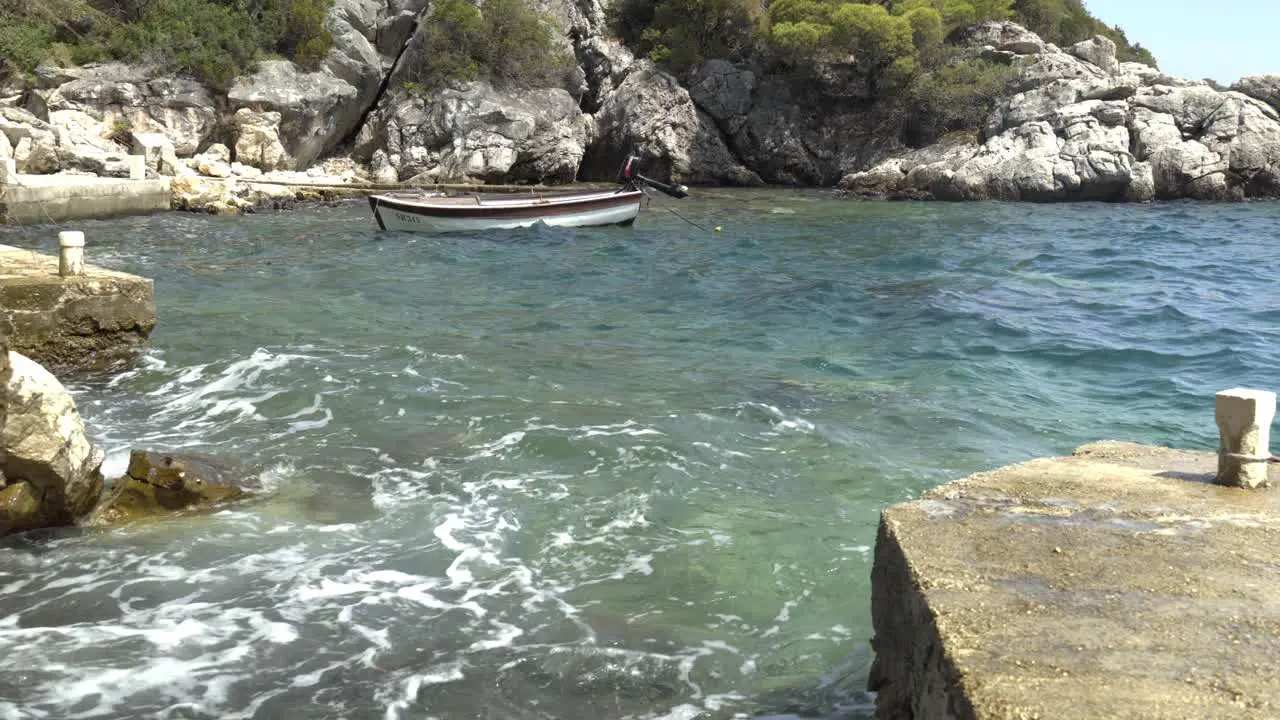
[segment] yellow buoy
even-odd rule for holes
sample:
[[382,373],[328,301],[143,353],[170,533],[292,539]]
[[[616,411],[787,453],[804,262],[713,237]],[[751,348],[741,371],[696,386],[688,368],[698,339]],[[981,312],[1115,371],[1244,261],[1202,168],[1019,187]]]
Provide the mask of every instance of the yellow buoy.
[[715,229],[716,232],[721,232],[722,228],[721,226],[716,226]]

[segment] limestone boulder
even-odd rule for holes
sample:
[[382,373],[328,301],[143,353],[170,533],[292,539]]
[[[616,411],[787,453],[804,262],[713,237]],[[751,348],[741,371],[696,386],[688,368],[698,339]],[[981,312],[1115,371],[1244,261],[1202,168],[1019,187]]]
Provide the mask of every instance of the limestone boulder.
[[309,167],[326,152],[332,149],[357,127],[366,108],[360,104],[361,91],[327,67],[317,71],[308,71],[287,60],[261,61],[255,74],[238,78],[228,94],[228,102],[233,110],[248,109],[257,113],[275,112],[280,114],[278,134],[282,147],[293,163],[292,169]]
[[1059,51],[1047,51],[1035,56],[1034,62],[1021,68],[1011,83],[1011,91],[1016,93],[1024,92],[1056,82],[1068,82],[1082,94],[1096,92],[1101,88],[1109,86],[1112,81],[1108,72],[1089,62],[1070,54]]
[[370,123],[381,129],[375,133],[379,146],[400,179],[475,180],[490,182],[568,182],[574,180],[593,131],[592,121],[565,90],[557,88],[500,90],[480,81],[444,90],[427,99],[401,92],[388,97]]
[[952,169],[975,155],[980,147],[970,138],[952,138],[936,144],[911,151],[900,157],[889,159],[867,170],[849,174],[843,177],[839,185],[842,191],[857,196],[893,196],[905,192],[924,191],[954,174]]
[[961,163],[952,174],[929,189],[940,199],[991,199],[1045,201],[1088,199],[1113,199],[1122,196],[1131,178],[1131,159],[1127,152],[1127,135],[1122,145],[1120,137],[1125,128],[1108,128],[1090,114],[1091,121],[1082,120],[1063,138],[1049,121],[1032,122],[1010,130],[990,140],[971,158]]
[[46,117],[57,111],[73,110],[85,113],[108,127],[119,125],[135,132],[156,132],[168,137],[178,155],[187,157],[195,153],[217,133],[221,106],[219,98],[206,86],[192,79],[171,75],[151,68],[114,63],[97,63],[78,68],[53,68],[45,66],[37,70],[41,86],[30,93],[29,108]]
[[1244,77],[1232,85],[1231,89],[1268,104],[1273,109],[1280,111],[1280,74],[1267,74]]
[[1204,200],[1223,200],[1232,198],[1227,173],[1228,163],[1222,156],[1195,139],[1161,147],[1150,156],[1156,198],[1161,199],[1190,198]]
[[[1239,187],[1242,194],[1251,197],[1280,195],[1280,116],[1271,106],[1241,93],[1216,91],[1207,87],[1170,88],[1154,87],[1142,91],[1131,100],[1136,120],[1139,115],[1170,119],[1180,134],[1175,143],[1172,131],[1164,130],[1166,141],[1155,148],[1171,147],[1159,163],[1153,160],[1158,190],[1163,197],[1177,187],[1188,188],[1189,196],[1217,198],[1234,195],[1223,191],[1215,177],[1218,164],[1200,149],[1206,150],[1226,165],[1221,179],[1230,187]],[[1185,160],[1189,166],[1175,171],[1170,165],[1177,159]],[[1152,137],[1149,129],[1139,139],[1145,141]],[[1215,168],[1203,177],[1199,174],[1208,168]],[[1153,146],[1151,142],[1144,142],[1144,149]],[[1183,139],[1196,143],[1192,145],[1181,143]]]
[[1119,70],[1119,63],[1116,56],[1117,47],[1114,41],[1101,35],[1096,35],[1092,38],[1072,45],[1067,51],[1072,55],[1097,67],[1105,73],[1114,74]]
[[98,119],[80,110],[56,110],[49,113],[49,124],[54,128],[57,138],[58,165],[61,170],[82,172],[107,177],[129,177],[129,170],[126,148],[116,139],[125,140],[122,136],[116,135]]
[[1006,52],[1018,55],[1030,55],[1045,52],[1046,43],[1035,33],[1013,22],[1001,21],[989,21],[958,30],[948,39],[951,44],[963,47],[978,49],[989,47],[999,52]]
[[399,173],[391,162],[384,149],[379,149],[374,152],[369,165],[370,172],[372,180],[377,183],[388,184],[399,183]]
[[[373,105],[386,68],[391,62],[379,54],[377,47],[379,13],[388,6],[384,0],[336,0],[326,19],[326,26],[332,37],[332,48],[322,66],[328,73],[355,89],[351,108],[339,106],[335,110],[341,118],[334,132],[339,134],[338,143],[356,127],[363,111]],[[326,144],[320,154],[333,150],[333,144]]]
[[696,106],[688,91],[671,75],[659,69],[646,59],[637,62],[618,87],[608,95],[596,116],[598,124],[598,140],[592,149],[587,171],[595,179],[613,178],[628,154],[638,155],[645,174],[679,182],[701,184],[762,185],[760,176],[740,163],[726,145],[714,119]]
[[168,137],[161,133],[131,132],[131,154],[143,156],[146,166],[161,175],[171,176],[178,173],[179,162],[177,157],[176,150]]
[[161,454],[135,449],[131,454],[126,474],[113,482],[111,487],[86,521],[90,526],[116,526],[139,521],[162,519],[216,508],[247,496],[244,475],[232,466],[210,456],[190,454]]
[[1144,107],[1131,108],[1131,117],[1129,121],[1133,150],[1138,160],[1145,161],[1159,148],[1183,142],[1184,137],[1173,116],[1167,113],[1158,112]]
[[[60,382],[42,366],[19,353],[8,350],[0,364],[0,473],[4,478],[6,489],[22,482],[30,487],[6,491],[4,501],[12,514],[18,506],[28,509],[16,514],[28,519],[38,517],[40,526],[68,524],[88,513],[101,495],[103,484],[100,468],[104,455],[88,439],[74,400]],[[38,509],[30,510],[33,502]]]
[[1142,87],[1166,86],[1171,87],[1208,87],[1208,83],[1202,80],[1177,77],[1144,64],[1132,62],[1121,62],[1117,71],[1117,81],[1123,81]]
[[236,112],[234,120],[237,128],[237,138],[235,146],[235,157],[237,162],[248,165],[263,171],[269,171],[292,168],[294,164],[281,142],[280,134],[281,114],[273,111],[256,111],[246,108],[242,108]]
[[58,153],[59,139],[58,131],[48,123],[22,108],[0,106],[0,134],[4,134],[12,150],[12,156],[16,161],[17,172],[25,174],[45,174],[57,172],[60,168]]
[[1155,200],[1157,196],[1153,168],[1149,162],[1138,162],[1133,164],[1131,171],[1131,181],[1129,186],[1126,190],[1124,201],[1138,203],[1146,203]]
[[241,200],[235,193],[235,187],[232,182],[200,175],[179,175],[171,181],[172,208],[179,210],[217,214],[238,214],[251,204]]

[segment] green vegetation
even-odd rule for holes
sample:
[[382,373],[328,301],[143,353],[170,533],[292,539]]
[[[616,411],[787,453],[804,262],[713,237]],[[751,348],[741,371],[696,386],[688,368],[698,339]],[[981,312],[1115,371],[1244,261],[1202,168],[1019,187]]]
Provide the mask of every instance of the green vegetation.
[[923,146],[946,136],[980,128],[987,114],[999,100],[1006,84],[1015,71],[1012,67],[988,62],[972,57],[964,58],[951,51],[914,75],[903,93],[907,121],[904,128],[906,142],[913,146]]
[[1119,59],[1155,65],[1155,60],[1143,46],[1129,42],[1120,28],[1108,26],[1090,15],[1080,0],[769,0],[621,0],[610,7],[612,27],[630,48],[681,75],[709,57],[748,61],[765,70],[785,72],[816,89],[823,98],[845,97],[905,115],[904,134],[911,144],[929,143],[947,134],[975,129],[1000,96],[1013,70],[1008,66],[960,55],[944,41],[954,31],[987,20],[1011,20],[1026,25],[1047,40],[1063,47],[1099,34],[1116,41]]
[[409,79],[404,85],[411,93],[426,94],[452,81],[485,79],[500,85],[529,86],[530,87],[562,85],[575,62],[567,49],[556,43],[551,20],[534,9],[527,0],[485,0],[482,11],[465,0],[436,0],[423,30],[423,43],[416,57],[408,59]]
[[680,71],[688,69],[707,59],[722,58],[737,60],[747,59],[754,51],[757,41],[768,32],[768,14],[760,0],[621,0],[610,7],[614,28],[626,43],[642,55]]
[[333,0],[0,0],[0,71],[27,72],[44,60],[66,65],[107,58],[153,63],[172,71],[190,74],[218,87],[227,87],[235,76],[251,68],[253,61],[267,54],[278,54],[306,65],[316,65],[328,52],[332,40],[323,23]]
[[1117,42],[1119,59],[1155,64],[1155,60],[1142,45],[1130,43],[1121,28],[1108,26],[1091,15],[1080,0],[774,0],[765,4],[764,0],[622,0],[611,6],[613,30],[634,50],[680,73],[709,58],[747,59],[766,55],[794,68],[851,61],[875,85],[892,76],[901,79],[939,62],[943,38],[953,30],[983,21],[1008,19],[1024,24],[1049,41],[1064,47],[1099,33]]

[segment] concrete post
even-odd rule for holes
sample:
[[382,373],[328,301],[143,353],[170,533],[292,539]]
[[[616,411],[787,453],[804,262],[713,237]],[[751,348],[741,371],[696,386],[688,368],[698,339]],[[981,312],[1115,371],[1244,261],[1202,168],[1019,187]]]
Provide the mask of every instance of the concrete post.
[[63,277],[84,275],[84,252],[85,240],[84,233],[79,231],[64,231],[59,233],[60,258],[59,267],[59,274]]
[[1254,488],[1266,484],[1268,478],[1269,440],[1270,430],[1276,411],[1277,398],[1274,392],[1240,388],[1233,388],[1216,394],[1216,419],[1220,434],[1217,484],[1247,488]]
[[0,158],[0,186],[7,184],[11,182],[16,182],[16,160],[13,158]]
[[132,180],[142,180],[146,179],[146,157],[143,155],[128,155],[127,159],[129,171],[129,178]]

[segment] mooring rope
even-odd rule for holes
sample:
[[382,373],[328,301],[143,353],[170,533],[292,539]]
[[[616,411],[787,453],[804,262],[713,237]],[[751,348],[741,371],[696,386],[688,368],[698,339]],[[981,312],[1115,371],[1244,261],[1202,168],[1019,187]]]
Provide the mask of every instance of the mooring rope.
[[[685,217],[673,208],[662,204],[663,208],[690,225],[704,232],[710,232],[708,229],[692,221]],[[646,188],[641,187],[643,192],[644,190],[646,196],[651,202],[653,196],[648,193]]]

